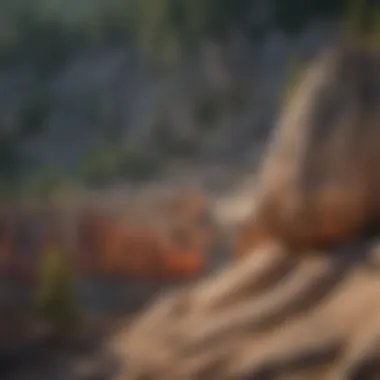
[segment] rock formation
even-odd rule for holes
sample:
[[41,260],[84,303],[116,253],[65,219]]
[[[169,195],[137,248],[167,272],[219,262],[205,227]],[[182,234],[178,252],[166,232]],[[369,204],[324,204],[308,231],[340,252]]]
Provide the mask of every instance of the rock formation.
[[375,232],[379,215],[380,185],[377,169],[380,163],[380,55],[354,43],[329,48],[311,67],[297,87],[294,97],[281,117],[270,142],[258,181],[258,199],[251,216],[240,233],[235,254],[239,259],[216,274],[158,299],[130,325],[122,328],[112,341],[111,347],[121,361],[117,376],[117,380],[154,380],[295,379],[369,379],[370,374],[380,374],[380,281],[378,245]]
[[20,279],[33,280],[35,265],[39,256],[44,249],[50,246],[56,246],[72,258],[73,262],[82,273],[96,273],[102,275],[143,280],[166,280],[190,278],[200,275],[209,259],[208,254],[212,249],[214,242],[215,224],[207,218],[209,214],[208,203],[202,194],[182,191],[166,196],[161,194],[151,195],[138,201],[132,198],[117,210],[107,209],[107,202],[103,201],[99,204],[80,204],[75,211],[67,211],[64,205],[53,206],[44,204],[29,209],[21,208],[17,211],[11,208],[0,215],[0,272]]

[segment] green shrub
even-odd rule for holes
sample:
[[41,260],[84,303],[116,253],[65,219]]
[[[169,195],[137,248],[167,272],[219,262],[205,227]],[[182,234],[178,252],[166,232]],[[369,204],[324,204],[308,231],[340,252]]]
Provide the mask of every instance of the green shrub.
[[49,100],[48,95],[45,90],[40,90],[28,98],[24,106],[21,111],[21,123],[22,133],[28,135],[32,135],[40,133],[43,131],[43,125],[45,121],[49,115],[51,108]]
[[91,151],[84,156],[79,164],[79,176],[92,185],[105,185],[114,180],[122,178],[133,180],[139,180],[148,178],[159,172],[163,167],[163,161],[156,155],[150,155],[140,150],[128,145],[119,146],[112,144],[109,146],[105,146]]
[[357,38],[361,39],[373,47],[380,48],[380,8],[376,1],[372,0],[347,0],[347,6],[341,20],[341,30],[343,35],[347,38]]
[[83,176],[84,180],[89,182],[93,184],[103,184],[109,181],[116,176],[117,172],[117,167],[119,159],[118,154],[114,149],[110,148],[102,147],[103,148],[93,149],[83,156],[81,161],[79,164],[79,176]]
[[54,330],[57,334],[72,332],[78,325],[80,314],[75,281],[74,270],[69,264],[67,259],[61,251],[53,247],[42,252],[38,268],[38,278],[36,300],[37,311]]
[[194,111],[196,120],[200,125],[202,130],[208,130],[213,129],[217,120],[218,114],[219,109],[220,111],[220,103],[216,97],[209,96],[199,102]]
[[133,180],[138,180],[147,178],[152,176],[158,173],[162,169],[164,164],[158,155],[151,156],[146,154],[140,150],[128,146],[124,148],[122,155],[122,159],[120,168],[123,175]]
[[71,180],[66,172],[59,167],[52,165],[35,170],[28,176],[30,177],[24,179],[22,188],[22,192],[39,198],[46,199],[54,195],[59,191],[65,188],[72,186]]
[[[160,152],[161,152],[163,156],[169,158],[167,159],[182,157],[187,157],[192,156],[196,152],[197,146],[197,140],[196,136],[184,138],[179,137],[174,133],[169,124],[164,121],[159,119],[153,129],[153,136],[155,148]],[[161,165],[164,165],[163,161]]]

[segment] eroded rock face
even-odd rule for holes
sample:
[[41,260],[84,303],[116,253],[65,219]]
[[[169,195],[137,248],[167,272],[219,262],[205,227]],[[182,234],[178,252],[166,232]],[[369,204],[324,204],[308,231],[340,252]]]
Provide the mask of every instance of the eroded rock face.
[[28,210],[9,210],[1,215],[0,232],[0,270],[5,274],[24,280],[33,281],[35,265],[41,252],[49,246],[57,246],[70,256],[79,270],[85,273],[94,273],[111,276],[144,280],[169,280],[195,277],[201,274],[210,258],[207,254],[214,248],[216,227],[210,217],[207,199],[200,193],[182,191],[165,196],[161,194],[145,199],[131,199],[117,210],[108,210],[106,205],[83,204],[70,214],[63,206],[54,208],[47,205]]
[[274,132],[265,156],[257,183],[258,201],[254,211],[241,232],[237,248],[237,255],[243,254],[253,247],[269,240],[279,240],[296,249],[309,249],[342,243],[358,236],[369,226],[379,220],[380,177],[376,170],[380,160],[380,55],[357,44],[347,44],[342,46],[330,48],[311,66],[297,86],[293,97],[280,118]]
[[302,372],[303,378],[334,379],[369,379],[369,373],[380,375],[380,310],[378,300],[380,296],[380,278],[378,268],[378,246],[367,233],[367,229],[376,224],[379,216],[380,177],[375,169],[380,162],[380,56],[357,45],[347,45],[330,49],[310,68],[284,113],[274,134],[258,180],[258,198],[252,214],[241,232],[235,253],[240,259],[209,278],[157,300],[130,325],[117,334],[111,345],[123,366],[116,380],[134,380],[138,379],[167,380],[293,379]]
[[177,194],[169,199],[158,199],[156,204],[150,204],[148,210],[146,204],[142,207],[127,208],[125,215],[108,216],[101,212],[93,210],[83,215],[79,229],[79,236],[81,244],[81,250],[87,258],[87,266],[96,271],[133,278],[148,279],[156,279],[185,278],[199,275],[205,267],[208,259],[208,253],[212,247],[215,238],[212,223],[206,219],[209,215],[207,201],[198,194],[183,198]]

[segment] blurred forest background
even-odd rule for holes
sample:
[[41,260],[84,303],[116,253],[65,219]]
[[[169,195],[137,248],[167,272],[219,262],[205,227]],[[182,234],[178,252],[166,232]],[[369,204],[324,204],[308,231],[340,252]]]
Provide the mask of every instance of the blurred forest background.
[[[308,63],[325,47],[343,35],[366,35],[371,44],[380,47],[380,5],[374,0],[0,0],[0,232],[0,373],[11,362],[15,369],[37,349],[30,345],[30,336],[41,316],[65,335],[83,322],[82,304],[87,304],[90,314],[110,309],[113,301],[124,310],[128,301],[136,307],[152,295],[152,289],[143,287],[152,279],[175,281],[198,276],[229,260],[229,230],[220,228],[224,223],[235,226],[250,210],[253,171],[278,115]],[[115,194],[127,201],[122,206],[115,201],[117,218],[95,208],[78,212],[78,217],[54,209],[53,204],[64,204],[63,199],[87,200],[91,194],[101,195],[103,205],[110,208]],[[189,188],[200,186],[201,191],[181,202],[169,192],[155,206],[152,197],[143,195],[138,202],[128,196],[127,189],[151,189],[153,185],[174,187],[182,182]],[[44,210],[23,208],[20,200],[48,205]],[[56,373],[48,378],[72,378],[60,370],[66,366],[58,361]],[[219,201],[218,193],[235,188],[229,202]],[[130,277],[144,280],[137,285],[120,281]],[[108,281],[99,280],[98,274],[108,275]],[[45,345],[41,355],[48,362]],[[157,283],[153,283],[153,293],[158,291]],[[24,288],[14,278],[23,280]]]
[[[0,0],[0,189],[3,197],[34,196],[45,197],[61,191],[106,187],[163,177],[170,172],[183,173],[196,165],[212,163],[242,168],[258,152],[272,125],[290,78],[342,30],[342,22],[351,21],[360,13],[362,0],[348,2],[342,0],[143,0]],[[367,8],[366,16],[380,19],[374,0]]]

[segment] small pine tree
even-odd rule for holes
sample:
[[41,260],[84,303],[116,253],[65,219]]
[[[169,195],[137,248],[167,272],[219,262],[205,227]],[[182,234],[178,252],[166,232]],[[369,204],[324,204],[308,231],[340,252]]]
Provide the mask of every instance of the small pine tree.
[[79,312],[73,268],[69,264],[63,254],[57,249],[51,247],[42,253],[38,271],[38,279],[36,299],[38,313],[44,318],[58,335],[70,333],[77,327],[79,320]]

